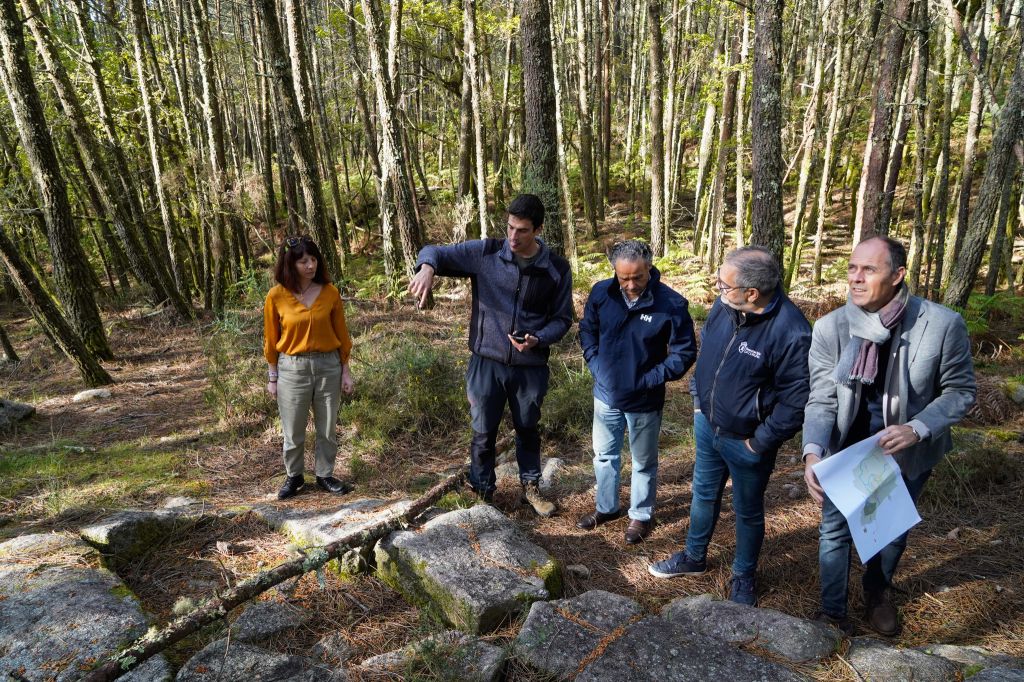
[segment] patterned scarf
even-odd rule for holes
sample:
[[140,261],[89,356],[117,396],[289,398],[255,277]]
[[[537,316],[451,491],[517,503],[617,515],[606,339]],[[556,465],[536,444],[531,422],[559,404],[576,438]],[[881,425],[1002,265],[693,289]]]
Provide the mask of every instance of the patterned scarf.
[[893,329],[899,325],[905,313],[909,297],[909,291],[904,282],[900,287],[893,298],[877,312],[871,313],[856,305],[848,298],[846,310],[851,342],[844,347],[839,361],[836,366],[833,377],[836,382],[848,386],[858,381],[863,385],[872,385],[877,378],[879,346],[889,340]]

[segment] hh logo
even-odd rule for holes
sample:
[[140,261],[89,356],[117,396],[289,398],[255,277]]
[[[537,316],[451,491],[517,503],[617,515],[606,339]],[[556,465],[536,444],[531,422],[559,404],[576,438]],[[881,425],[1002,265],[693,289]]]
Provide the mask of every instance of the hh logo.
[[641,313],[640,318],[642,321],[650,323],[653,319],[651,315],[647,314],[642,314]]
[[738,349],[738,353],[746,354],[758,359],[761,359],[762,353],[753,349],[749,347],[746,341],[744,341],[739,344]]

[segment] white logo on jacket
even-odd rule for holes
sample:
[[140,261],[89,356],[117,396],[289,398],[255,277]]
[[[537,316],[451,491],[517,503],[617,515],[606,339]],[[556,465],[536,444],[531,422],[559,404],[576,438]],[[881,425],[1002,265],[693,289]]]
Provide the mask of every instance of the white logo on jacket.
[[641,314],[640,317],[641,320],[648,323],[652,322],[653,318],[651,315],[647,314]]
[[738,353],[746,354],[758,359],[761,359],[762,353],[749,347],[746,341],[744,341],[739,344],[738,349]]

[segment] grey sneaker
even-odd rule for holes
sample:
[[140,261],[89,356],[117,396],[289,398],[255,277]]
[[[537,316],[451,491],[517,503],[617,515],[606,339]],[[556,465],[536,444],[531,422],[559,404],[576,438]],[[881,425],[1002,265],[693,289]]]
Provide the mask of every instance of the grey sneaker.
[[650,574],[658,578],[669,578],[687,575],[700,575],[706,572],[707,566],[706,559],[698,561],[689,557],[683,550],[674,554],[667,559],[652,564],[647,568]]
[[556,505],[552,502],[543,497],[539,489],[538,481],[531,481],[522,484],[522,491],[520,501],[521,504],[528,504],[539,515],[543,517],[549,517],[553,516],[556,510]]

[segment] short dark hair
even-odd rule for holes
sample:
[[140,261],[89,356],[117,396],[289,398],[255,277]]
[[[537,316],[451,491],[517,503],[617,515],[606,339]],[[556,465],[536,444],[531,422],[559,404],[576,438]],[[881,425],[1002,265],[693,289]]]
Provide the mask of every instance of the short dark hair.
[[627,240],[616,243],[611,249],[608,256],[613,269],[617,260],[633,261],[642,260],[649,268],[652,264],[653,260],[652,250],[646,242],[638,240]]
[[275,280],[288,290],[299,292],[298,284],[300,280],[295,265],[297,261],[307,254],[316,259],[317,263],[317,268],[313,278],[313,283],[326,284],[332,282],[327,272],[322,254],[316,244],[309,236],[303,236],[286,238],[279,248],[274,274]]
[[521,219],[529,219],[532,223],[535,230],[543,225],[545,213],[544,206],[540,198],[532,194],[519,194],[508,206],[507,213]]
[[880,235],[874,235],[861,240],[861,244],[871,240],[878,240],[883,242],[887,247],[891,272],[895,273],[900,268],[906,268],[907,264],[907,252],[905,246],[900,242],[886,236]]
[[772,252],[762,246],[746,246],[735,249],[725,257],[725,261],[737,269],[736,286],[756,289],[763,294],[771,293],[778,287],[781,281],[781,274],[779,266]]

